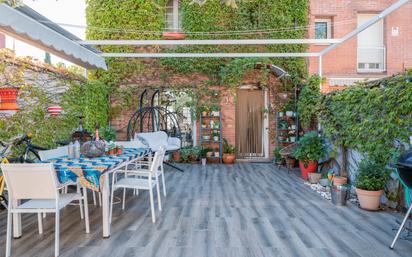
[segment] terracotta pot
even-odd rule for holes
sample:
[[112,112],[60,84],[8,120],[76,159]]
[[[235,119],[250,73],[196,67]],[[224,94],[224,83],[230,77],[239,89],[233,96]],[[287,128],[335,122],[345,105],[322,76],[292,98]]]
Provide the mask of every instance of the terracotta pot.
[[221,162],[220,161],[220,159],[218,158],[211,157],[207,157],[207,163],[214,164]]
[[369,191],[356,188],[356,192],[359,200],[360,208],[367,210],[374,211],[379,210],[380,204],[380,200],[382,193],[383,195],[383,190],[377,191]]
[[177,152],[173,152],[172,157],[174,162],[180,162],[181,160],[181,155],[180,151],[175,151]]
[[236,158],[235,154],[232,154],[224,153],[222,159],[223,163],[228,164],[234,164],[234,163],[236,159]]
[[321,179],[322,175],[323,174],[315,172],[313,173],[308,173],[308,177],[309,181],[311,184],[315,184],[319,183],[320,179]]
[[123,151],[122,148],[117,148],[116,151],[117,149],[116,153],[117,155],[121,155]]
[[163,32],[163,38],[167,40],[181,40],[186,38],[186,34],[182,32]]
[[307,162],[307,165],[303,164],[305,163],[301,161],[299,161],[299,165],[301,172],[302,178],[306,180],[308,180],[308,175],[309,173],[313,173],[317,171],[318,166],[318,162],[316,161],[311,160]]
[[338,176],[334,176],[333,179],[333,185],[340,186],[338,185],[343,185],[347,184],[347,179],[346,177]]
[[286,161],[286,164],[288,168],[294,168],[296,164],[296,160],[292,158],[288,158]]
[[18,90],[20,89],[14,88],[0,88],[0,110],[18,110],[19,108],[17,104],[17,100]]
[[117,152],[116,151],[115,149],[111,149],[106,153],[109,155],[113,155]]

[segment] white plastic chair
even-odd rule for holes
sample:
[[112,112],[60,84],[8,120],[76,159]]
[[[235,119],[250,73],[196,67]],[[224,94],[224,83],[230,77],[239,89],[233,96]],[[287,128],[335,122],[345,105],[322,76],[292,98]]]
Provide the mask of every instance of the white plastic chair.
[[[125,148],[138,148],[142,147],[141,143],[138,141],[117,141],[116,140],[115,145],[124,147]],[[162,183],[163,193],[165,197],[167,196],[166,189],[164,173],[163,159],[160,167],[161,168],[157,170],[155,178],[157,180],[161,175]],[[150,159],[146,161],[144,160],[139,160],[134,163],[134,169],[141,169],[142,167],[146,167],[146,170],[150,167],[151,161]],[[124,198],[125,196],[125,190],[123,196]]]
[[[159,181],[156,177],[156,175],[161,167],[164,158],[165,152],[165,148],[161,147],[155,154],[153,160],[150,165],[150,169],[124,170],[120,170],[113,173],[112,187],[110,209],[110,223],[112,219],[114,192],[118,188],[128,189],[127,188],[138,190],[148,190],[149,192],[151,213],[153,223],[156,222],[154,205],[153,192],[155,186],[157,190],[158,202],[158,208],[160,212],[162,210],[161,203],[161,199]],[[119,174],[124,174],[124,178],[122,178],[117,180],[115,176]],[[122,209],[124,209],[125,203],[125,196],[123,196],[123,205]],[[133,175],[133,177],[129,177],[128,175]]]
[[[87,191],[83,189],[84,194],[83,197],[80,193],[60,194],[59,191],[62,187],[59,183],[57,178],[56,171],[51,163],[41,164],[1,164],[1,168],[5,177],[6,183],[8,187],[9,200],[7,220],[6,256],[7,257],[11,256],[12,218],[12,214],[31,213],[37,213],[39,218],[39,233],[42,233],[41,213],[55,213],[55,256],[59,256],[60,211],[64,207],[73,201],[80,200],[80,208],[83,208],[83,204],[81,204],[82,197],[85,203],[87,203]],[[89,233],[89,220],[87,204],[85,204],[85,225],[86,233]],[[19,202],[24,199],[23,203]]]

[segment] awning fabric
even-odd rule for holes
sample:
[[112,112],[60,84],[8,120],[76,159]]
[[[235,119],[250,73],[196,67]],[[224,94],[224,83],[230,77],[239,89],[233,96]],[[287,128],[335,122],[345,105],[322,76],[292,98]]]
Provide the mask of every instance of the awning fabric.
[[68,61],[88,69],[103,69],[107,70],[107,66],[103,57],[99,56],[98,51],[90,47],[83,46],[78,43],[80,39],[27,6],[22,6],[14,8],[4,3],[0,5],[0,31],[22,41],[60,57]]

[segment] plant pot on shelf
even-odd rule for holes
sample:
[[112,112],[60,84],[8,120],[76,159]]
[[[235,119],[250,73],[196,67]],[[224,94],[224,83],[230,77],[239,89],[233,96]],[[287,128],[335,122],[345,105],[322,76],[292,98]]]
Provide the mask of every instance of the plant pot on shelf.
[[224,153],[222,157],[222,160],[224,164],[234,164],[236,159],[236,155],[234,154]]
[[215,117],[219,117],[220,116],[220,112],[218,111],[212,111],[211,114],[211,116]]
[[207,162],[207,159],[205,158],[201,158],[201,162],[202,166],[205,166]]
[[294,168],[296,164],[296,160],[293,158],[287,158],[286,160],[286,164],[288,168]]
[[356,192],[358,197],[359,203],[361,208],[366,210],[375,211],[379,210],[380,204],[380,199],[383,193],[383,190],[375,191],[369,191],[356,188]]
[[218,152],[214,152],[214,157],[220,157],[220,153]]
[[219,142],[219,137],[218,136],[214,136],[213,139],[213,140],[217,142],[218,140]]
[[186,38],[186,34],[182,32],[163,32],[163,38],[167,40],[182,40]]
[[293,117],[294,116],[294,112],[292,111],[286,111],[286,116],[289,117]]
[[18,110],[19,108],[17,102],[18,90],[20,89],[16,88],[0,88],[0,110]]
[[340,186],[338,185],[343,185],[347,184],[347,179],[346,177],[338,176],[334,176],[333,179],[333,185]]
[[308,173],[308,179],[311,184],[315,184],[319,183],[320,179],[321,179],[322,175],[323,174],[315,172],[313,173]]
[[173,151],[172,157],[174,162],[180,162],[181,160],[181,155],[180,151],[175,151],[174,153]]
[[313,160],[308,160],[306,164],[302,161],[299,161],[299,165],[301,172],[302,177],[304,180],[308,180],[308,175],[309,173],[313,173],[317,171],[318,166],[318,162]]
[[284,113],[283,112],[279,112],[278,115],[278,117],[283,117],[284,115]]

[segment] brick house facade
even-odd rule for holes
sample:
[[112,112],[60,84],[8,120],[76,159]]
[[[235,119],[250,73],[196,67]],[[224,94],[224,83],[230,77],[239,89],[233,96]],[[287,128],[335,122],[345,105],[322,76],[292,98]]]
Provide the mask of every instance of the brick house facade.
[[[371,72],[365,71],[358,69],[358,54],[361,54],[362,49],[358,50],[360,46],[359,37],[354,38],[340,46],[323,57],[323,77],[327,78],[326,82],[323,88],[324,92],[339,89],[344,85],[350,85],[358,80],[380,78],[388,76],[404,71],[405,69],[412,68],[412,3],[410,2],[405,5],[384,19],[382,23],[382,46],[384,50],[380,52],[371,52],[370,55],[377,54],[381,54],[384,59],[384,69]],[[397,1],[394,0],[359,0],[355,1],[351,0],[310,0],[310,25],[314,25],[316,21],[327,21],[331,23],[330,34],[330,38],[340,38],[357,28],[359,17],[369,14],[371,15],[379,13]],[[308,61],[308,69],[311,74],[316,74],[318,71],[318,62],[317,58],[310,58]],[[326,47],[321,45],[311,45],[309,51],[318,51]],[[315,26],[310,26],[309,33],[309,38],[315,38]]]

